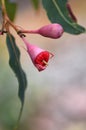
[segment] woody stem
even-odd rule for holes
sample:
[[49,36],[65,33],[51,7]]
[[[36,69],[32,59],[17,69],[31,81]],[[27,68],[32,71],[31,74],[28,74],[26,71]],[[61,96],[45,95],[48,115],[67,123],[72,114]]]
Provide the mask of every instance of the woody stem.
[[9,26],[11,26],[17,33],[19,29],[17,27],[9,18],[7,14],[6,8],[5,5],[5,1],[3,0],[1,0],[1,4],[2,12],[3,21],[2,28],[2,32],[3,32],[5,28],[7,32],[8,30],[9,32]]

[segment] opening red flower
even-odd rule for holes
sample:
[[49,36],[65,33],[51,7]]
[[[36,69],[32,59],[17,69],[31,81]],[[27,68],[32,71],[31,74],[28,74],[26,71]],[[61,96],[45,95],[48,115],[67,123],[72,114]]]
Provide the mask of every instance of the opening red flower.
[[24,36],[23,38],[22,36],[22,39],[24,42],[27,48],[27,51],[30,56],[31,59],[36,68],[40,71],[44,70],[44,68],[45,70],[48,64],[49,59],[54,56],[53,55],[53,54],[40,48],[36,46],[31,44],[28,42],[27,41]]

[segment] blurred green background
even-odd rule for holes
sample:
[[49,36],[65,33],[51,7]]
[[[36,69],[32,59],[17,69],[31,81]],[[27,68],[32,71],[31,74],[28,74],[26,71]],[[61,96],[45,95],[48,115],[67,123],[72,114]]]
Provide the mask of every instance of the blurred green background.
[[[65,33],[60,39],[54,40],[37,35],[27,35],[27,38],[30,43],[37,45],[40,47],[53,53],[54,57],[50,60],[49,65],[46,70],[42,72],[38,72],[36,68],[33,65],[29,57],[24,48],[25,46],[21,40],[13,30],[11,30],[14,35],[16,39],[17,44],[21,52],[21,60],[22,66],[27,76],[28,81],[28,85],[25,96],[25,101],[24,108],[22,116],[19,127],[20,130],[58,130],[56,129],[63,130],[85,130],[86,128],[85,124],[86,120],[86,34],[83,34],[76,36]],[[5,41],[5,36],[0,36],[0,93],[0,130],[11,130],[14,126],[17,120],[20,108],[20,101],[18,98],[18,83],[16,77],[10,68],[8,63],[9,57],[6,46]],[[29,0],[15,0],[18,4],[18,8],[15,19],[15,24],[25,29],[36,29],[51,22],[48,19],[45,11],[42,6],[36,11],[33,6]],[[77,17],[78,23],[86,27],[86,1],[76,0],[70,0],[71,8],[72,6],[73,11]]]

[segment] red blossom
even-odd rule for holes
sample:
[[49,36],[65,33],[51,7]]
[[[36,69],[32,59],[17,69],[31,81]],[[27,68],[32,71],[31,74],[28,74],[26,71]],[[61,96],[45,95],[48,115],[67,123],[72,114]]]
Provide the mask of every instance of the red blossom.
[[27,41],[24,36],[23,38],[22,36],[22,39],[24,42],[27,48],[27,51],[30,56],[31,59],[36,68],[40,71],[44,70],[44,68],[45,70],[48,64],[49,59],[53,56],[53,54],[40,48],[36,46],[31,44],[28,42]]

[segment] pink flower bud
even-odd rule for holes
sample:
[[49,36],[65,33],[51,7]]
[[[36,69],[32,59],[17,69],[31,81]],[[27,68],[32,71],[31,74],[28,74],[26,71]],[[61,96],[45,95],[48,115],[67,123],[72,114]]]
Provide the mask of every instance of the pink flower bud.
[[22,39],[24,42],[27,48],[27,51],[30,56],[31,59],[36,68],[40,71],[44,70],[47,66],[48,64],[49,59],[54,55],[52,54],[51,53],[40,48],[34,45],[32,45],[29,43],[27,41],[23,36]]
[[0,35],[2,35],[2,32],[0,30]]
[[52,38],[56,39],[62,36],[63,32],[63,29],[61,25],[59,24],[53,23],[55,24],[51,24],[41,27],[38,31],[38,33],[43,36]]
[[52,23],[54,24],[51,24],[44,26],[39,29],[35,30],[23,30],[20,32],[24,33],[28,33],[39,34],[45,37],[47,37],[51,38],[56,39],[62,36],[62,35],[64,31],[61,25],[56,23]]

